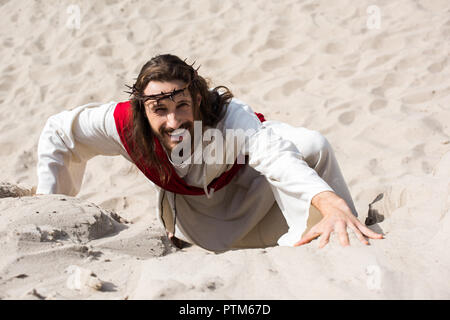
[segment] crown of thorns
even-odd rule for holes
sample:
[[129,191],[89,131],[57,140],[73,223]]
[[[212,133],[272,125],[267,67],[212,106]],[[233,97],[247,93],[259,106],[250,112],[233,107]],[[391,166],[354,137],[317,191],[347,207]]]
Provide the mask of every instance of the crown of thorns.
[[191,79],[185,87],[180,89],[175,89],[170,92],[162,92],[158,94],[148,95],[142,95],[134,83],[132,87],[127,85],[125,86],[131,90],[129,91],[124,92],[132,95],[136,99],[143,102],[151,101],[155,101],[158,103],[160,100],[168,98],[174,102],[174,97],[178,94],[183,92],[191,85],[193,81],[197,79],[200,66],[194,70],[194,66],[195,62],[188,66],[190,66],[193,70],[193,74]]

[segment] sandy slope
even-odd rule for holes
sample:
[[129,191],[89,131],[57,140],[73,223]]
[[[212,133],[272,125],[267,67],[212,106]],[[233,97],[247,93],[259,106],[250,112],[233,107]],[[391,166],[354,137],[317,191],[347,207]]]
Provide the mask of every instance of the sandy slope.
[[[449,212],[450,140],[450,4],[447,0],[415,1],[241,1],[57,1],[0,1],[1,78],[0,83],[0,180],[11,185],[1,184],[0,216],[0,298],[90,298],[94,299],[163,298],[450,298]],[[385,233],[386,238],[365,248],[354,240],[351,248],[341,248],[334,239],[324,250],[316,250],[317,242],[301,248],[281,247],[234,251],[216,255],[195,247],[177,251],[167,242],[154,216],[155,194],[144,177],[124,159],[97,157],[89,162],[82,189],[77,199],[59,196],[27,197],[36,182],[36,152],[38,137],[46,119],[54,113],[93,101],[127,100],[124,84],[132,83],[141,65],[155,54],[168,52],[199,62],[202,74],[212,79],[212,84],[228,86],[236,96],[270,119],[275,119],[321,131],[333,145],[360,214],[360,220],[365,222],[371,201],[372,214],[379,219],[371,228]],[[67,287],[69,265],[76,265],[93,271],[104,284],[101,289],[74,290]],[[380,29],[369,29],[367,7],[377,4],[381,14]],[[76,2],[81,12],[80,29],[71,29],[66,25],[72,16],[66,10]],[[112,211],[131,223],[118,223]],[[78,223],[86,228],[76,232]],[[98,231],[89,237],[89,228]]]

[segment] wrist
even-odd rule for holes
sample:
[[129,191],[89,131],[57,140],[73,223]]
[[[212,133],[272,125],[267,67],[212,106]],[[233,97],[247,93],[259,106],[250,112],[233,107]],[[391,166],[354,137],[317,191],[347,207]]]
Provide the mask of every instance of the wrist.
[[311,200],[311,205],[313,206],[324,216],[327,214],[325,213],[331,211],[326,209],[330,207],[330,206],[337,204],[336,200],[337,201],[341,200],[341,198],[331,191],[322,191],[315,195]]
[[312,205],[318,209],[323,203],[324,199],[328,198],[333,192],[329,191],[321,191],[312,197],[311,202]]

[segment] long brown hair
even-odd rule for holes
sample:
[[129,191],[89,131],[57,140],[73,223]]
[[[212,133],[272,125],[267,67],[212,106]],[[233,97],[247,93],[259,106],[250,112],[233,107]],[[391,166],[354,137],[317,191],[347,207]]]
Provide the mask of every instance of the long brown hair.
[[[132,128],[129,132],[131,140],[135,144],[131,151],[133,158],[146,165],[155,167],[158,171],[162,182],[165,183],[169,180],[171,171],[167,164],[160,161],[155,152],[154,134],[151,128],[145,112],[144,104],[139,97],[144,95],[144,91],[150,81],[170,81],[179,80],[191,85],[188,88],[193,102],[194,120],[202,120],[202,125],[213,127],[223,118],[226,108],[233,96],[230,90],[224,86],[220,86],[210,89],[206,80],[198,74],[196,69],[175,55],[163,54],[154,57],[144,64],[133,86],[126,86],[130,88],[132,112]],[[199,93],[201,96],[201,101],[199,107],[194,99]]]

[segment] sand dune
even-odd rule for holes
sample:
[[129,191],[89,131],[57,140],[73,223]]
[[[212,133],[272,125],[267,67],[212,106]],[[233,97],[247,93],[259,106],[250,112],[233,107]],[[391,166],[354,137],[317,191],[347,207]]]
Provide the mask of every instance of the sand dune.
[[[185,1],[60,1],[56,4],[42,1],[11,1],[0,1],[0,38],[1,54],[0,104],[2,108],[0,127],[0,299],[170,299],[174,298],[215,299],[279,299],[326,298],[349,299],[449,299],[450,169],[450,4],[447,0],[417,1],[311,1],[244,2],[203,0]],[[333,237],[328,246],[318,251],[317,241],[300,248],[273,247],[213,254],[196,247],[177,250],[168,243],[155,217],[155,194],[149,182],[126,160],[116,157],[97,157],[89,161],[82,189],[76,198],[64,196],[30,196],[36,183],[37,141],[46,120],[52,114],[90,102],[125,101],[125,84],[132,83],[143,63],[157,53],[172,53],[201,65],[199,72],[212,80],[213,85],[227,85],[237,97],[265,116],[322,132],[332,144],[355,201],[360,220],[386,236],[365,248],[351,236],[352,247],[342,248]],[[102,284],[99,288],[74,289],[67,286],[68,277],[89,269]],[[376,4],[380,14],[379,30],[369,23],[374,15],[366,10]]]

